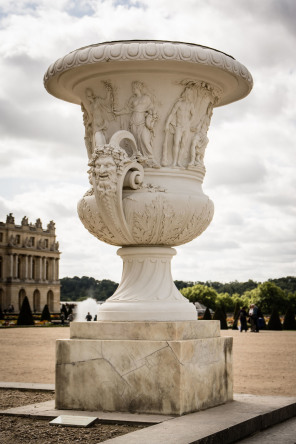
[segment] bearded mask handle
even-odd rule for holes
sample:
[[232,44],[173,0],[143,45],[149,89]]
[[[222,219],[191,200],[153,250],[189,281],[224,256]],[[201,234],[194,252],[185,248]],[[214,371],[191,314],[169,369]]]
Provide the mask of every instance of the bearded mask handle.
[[[95,149],[90,162],[93,188],[99,213],[103,221],[115,237],[133,245],[135,242],[127,224],[123,209],[122,196],[123,188],[135,190],[140,189],[143,182],[144,172],[142,165],[138,161],[139,155],[134,137],[129,131],[118,131],[111,138],[109,144],[99,146]],[[119,144],[124,140],[129,140],[132,151],[132,155],[128,156],[127,152]]]

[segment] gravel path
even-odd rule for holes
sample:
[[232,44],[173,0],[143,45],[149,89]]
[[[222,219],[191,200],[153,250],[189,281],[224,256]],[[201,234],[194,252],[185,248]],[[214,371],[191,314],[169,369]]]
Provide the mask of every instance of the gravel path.
[[[233,336],[233,356],[234,392],[259,395],[269,395],[296,396],[295,372],[296,364],[296,331],[262,331],[258,334],[254,333],[241,333],[237,330],[221,330],[221,336]],[[4,329],[0,330],[0,345],[1,357],[6,357],[0,360],[0,381],[11,382],[54,383],[55,361],[55,339],[69,339],[70,331],[69,327],[58,327],[56,328],[26,328]]]
[[[0,444],[52,444],[61,443],[66,444],[81,443],[94,444],[102,442],[113,437],[119,436],[137,430],[144,426],[136,426],[105,424],[96,424],[89,428],[80,428],[56,426],[49,425],[49,420],[43,420],[19,417],[0,416]],[[41,392],[13,390],[8,389],[0,390],[0,410],[51,400],[55,397],[53,392]]]
[[[258,334],[228,330],[221,332],[221,336],[233,336],[233,354],[234,392],[262,395],[296,396],[295,372],[296,364],[296,332],[284,332],[263,331]],[[0,361],[0,381],[11,382],[54,383],[55,353],[55,339],[69,339],[69,328],[63,328],[51,328],[1,329],[0,334],[0,350],[2,359]],[[130,432],[142,427],[97,424],[90,428],[85,429],[56,426],[50,426],[48,420],[36,420],[27,418],[0,416],[0,444],[7,444],[68,444],[83,443],[92,444],[99,443],[116,436]],[[0,390],[0,409],[46,401],[53,398],[53,392],[41,392],[6,390]]]

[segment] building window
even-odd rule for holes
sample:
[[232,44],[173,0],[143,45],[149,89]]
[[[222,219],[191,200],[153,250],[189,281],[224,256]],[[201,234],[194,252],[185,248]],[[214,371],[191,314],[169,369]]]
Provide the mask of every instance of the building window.
[[34,258],[32,261],[32,279],[35,280],[36,276],[36,262]]
[[48,280],[49,278],[49,263],[47,259],[46,264],[46,274],[45,272],[46,276],[45,279]]
[[16,235],[16,243],[19,244],[20,242],[20,235]]
[[47,294],[47,304],[50,312],[53,312],[54,310],[54,296],[52,291],[50,289]]
[[45,239],[44,246],[45,244],[45,248],[48,248],[48,239]]
[[32,247],[35,246],[35,238],[34,237],[30,237],[30,244]]
[[24,289],[21,289],[19,292],[19,309],[20,311],[23,303],[23,301],[26,295],[26,293]]
[[19,256],[17,259],[17,276],[15,277],[20,278],[21,276],[21,260]]
[[1,256],[0,258],[0,279],[2,279],[3,275],[3,260]]
[[4,233],[0,232],[0,242],[3,242],[3,234]]
[[33,308],[34,312],[38,312],[42,311],[40,309],[40,294],[39,290],[35,290],[33,294]]

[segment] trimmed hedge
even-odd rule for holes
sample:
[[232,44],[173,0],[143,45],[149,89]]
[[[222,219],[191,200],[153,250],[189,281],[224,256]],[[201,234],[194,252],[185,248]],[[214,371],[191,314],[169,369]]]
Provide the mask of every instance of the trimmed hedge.
[[43,321],[47,321],[51,322],[51,316],[49,310],[48,305],[46,304],[43,309],[40,320]]
[[284,318],[283,327],[284,330],[296,330],[296,326],[295,313],[294,308],[290,305],[288,308]]
[[202,320],[212,320],[212,318],[209,308],[207,307],[204,313]]
[[279,331],[282,330],[282,325],[280,319],[278,310],[275,308],[274,308],[268,323],[268,329],[271,330]]
[[17,323],[17,325],[34,325],[34,321],[28,298],[29,297],[25,296],[21,308],[18,318]]
[[218,307],[215,312],[213,318],[213,320],[219,320],[220,322],[220,329],[223,330],[228,329],[227,322],[224,310],[220,307]]

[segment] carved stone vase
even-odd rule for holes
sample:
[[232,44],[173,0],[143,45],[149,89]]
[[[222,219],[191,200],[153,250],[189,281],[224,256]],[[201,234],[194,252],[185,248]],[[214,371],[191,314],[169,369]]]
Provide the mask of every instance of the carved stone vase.
[[208,142],[208,130],[214,108],[242,98],[248,94],[252,86],[252,79],[247,69],[230,56],[209,48],[190,44],[160,41],[121,41],[94,45],[76,50],[56,62],[48,70],[44,79],[46,90],[59,98],[81,105],[85,130],[85,142],[88,158],[90,187],[78,204],[78,212],[82,222],[89,232],[102,241],[121,247],[118,251],[123,260],[122,280],[115,294],[99,307],[98,322],[75,322],[70,324],[70,340],[57,340],[56,377],[56,408],[95,411],[122,411],[180,415],[214,406],[233,399],[232,369],[232,338],[220,337],[219,321],[197,322],[196,308],[182,296],[174,285],[171,274],[171,259],[176,252],[173,247],[189,242],[201,234],[210,223],[213,216],[213,202],[203,193],[202,185],[205,174],[204,160]]
[[48,92],[61,99],[80,105],[82,110],[85,129],[85,142],[88,158],[90,188],[78,203],[78,215],[89,232],[106,243],[122,247],[117,251],[123,260],[123,273],[121,282],[115,294],[100,307],[97,320],[110,321],[180,321],[196,320],[196,309],[179,292],[173,282],[171,274],[171,258],[177,253],[173,247],[187,243],[199,236],[210,224],[214,211],[213,203],[203,192],[202,185],[205,174],[204,158],[208,142],[207,134],[214,108],[241,99],[249,93],[252,87],[252,78],[247,69],[233,58],[219,51],[198,45],[163,41],[121,41],[88,46],[72,52],[51,65],[45,75],[44,83]]

